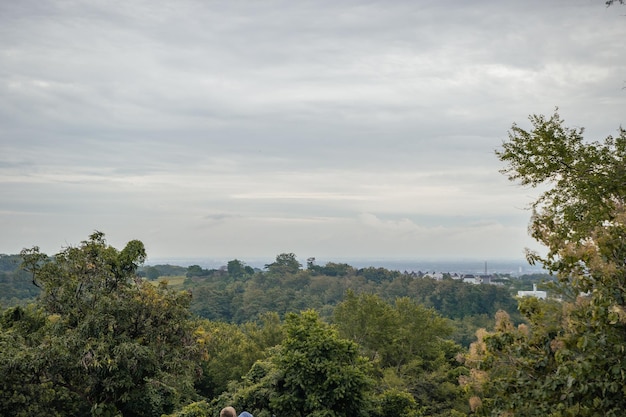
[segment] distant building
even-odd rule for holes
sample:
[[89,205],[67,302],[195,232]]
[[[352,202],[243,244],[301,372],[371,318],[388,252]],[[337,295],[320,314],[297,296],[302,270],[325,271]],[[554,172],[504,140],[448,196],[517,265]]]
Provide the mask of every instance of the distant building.
[[462,276],[462,280],[464,283],[468,283],[477,285],[482,283],[482,281],[480,277],[478,275],[478,277],[472,274],[465,274]]
[[494,282],[494,276],[489,274],[481,275],[470,274],[448,273],[436,272],[430,272],[422,273],[422,277],[426,278],[430,278],[435,280],[440,281],[447,277],[454,280],[460,281],[471,284],[478,285],[504,285],[500,282]]
[[491,284],[492,275],[480,275],[479,277],[481,281],[482,284]]
[[439,272],[440,273],[435,272],[429,273],[428,272],[424,274],[424,277],[429,277],[435,280],[439,281],[443,279],[444,275],[443,273]]
[[547,292],[545,291],[538,291],[537,288],[536,284],[533,284],[533,290],[531,291],[518,291],[517,296],[520,297],[535,297],[539,299],[546,299],[547,297]]

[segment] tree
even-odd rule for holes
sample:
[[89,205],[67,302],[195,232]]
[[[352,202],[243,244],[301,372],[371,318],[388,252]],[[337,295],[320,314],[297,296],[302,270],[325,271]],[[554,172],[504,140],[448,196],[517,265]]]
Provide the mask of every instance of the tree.
[[198,351],[193,335],[194,325],[189,316],[190,295],[186,292],[172,292],[163,284],[156,286],[135,277],[136,270],[146,257],[143,244],[136,240],[130,242],[120,251],[107,244],[102,233],[96,232],[77,247],[68,247],[50,259],[42,255],[37,248],[23,251],[24,265],[31,273],[33,282],[42,289],[37,304],[26,310],[6,310],[0,329],[0,345],[15,344],[13,349],[0,349],[0,365],[3,381],[0,387],[0,415],[37,415],[36,408],[47,411],[43,415],[90,415],[158,416],[171,411],[194,396],[193,383],[199,370],[197,365]]
[[371,390],[370,366],[367,360],[359,355],[358,346],[353,342],[339,337],[336,329],[323,322],[314,311],[310,310],[299,314],[291,313],[287,315],[285,322],[286,336],[282,344],[270,351],[270,357],[265,361],[259,361],[252,367],[244,380],[233,392],[226,394],[216,402],[216,409],[228,403],[234,405],[236,409],[248,409],[254,416],[267,417],[271,415],[315,416],[320,417],[366,416],[372,407],[369,398]]
[[240,278],[246,275],[254,275],[254,269],[238,259],[234,259],[227,263],[227,271],[230,276],[236,278]]
[[432,309],[428,309],[407,298],[398,298],[392,306],[376,295],[364,294],[357,296],[349,291],[346,298],[335,310],[334,318],[341,336],[357,341],[361,347],[363,353],[369,357],[378,368],[374,374],[381,376],[376,382],[377,399],[380,403],[381,415],[393,415],[398,399],[406,407],[406,395],[410,396],[415,409],[421,409],[425,416],[449,416],[453,411],[464,412],[466,407],[463,400],[464,396],[457,384],[458,377],[456,355],[461,351],[461,347],[446,339],[453,330],[449,321],[437,315]]
[[8,255],[0,254],[0,305],[9,306],[19,304],[25,304],[34,299],[39,292],[39,288],[33,286],[29,280],[29,274],[20,267],[22,263],[22,258],[18,255]]
[[[469,361],[474,368],[474,386],[484,390],[486,408],[495,413],[514,413],[531,416],[618,416],[626,406],[622,388],[626,383],[626,363],[622,360],[626,347],[626,169],[626,131],[620,128],[618,137],[608,137],[602,142],[588,142],[583,139],[583,129],[568,129],[556,111],[551,117],[530,116],[532,128],[529,132],[514,124],[509,134],[509,139],[496,154],[506,165],[502,172],[522,184],[546,189],[532,205],[533,213],[529,229],[532,236],[547,247],[547,255],[528,252],[529,262],[542,262],[556,276],[564,297],[556,312],[551,301],[526,300],[520,304],[520,310],[528,321],[528,325],[516,328],[504,319],[492,334],[484,334]],[[509,370],[503,373],[498,363],[506,363]]]
[[202,377],[196,385],[198,393],[207,398],[213,398],[227,391],[228,384],[239,381],[250,369],[255,361],[263,359],[265,350],[279,344],[284,337],[283,327],[277,313],[270,313],[262,316],[260,325],[254,322],[250,322],[240,325],[204,320],[199,320],[199,326],[195,334],[200,343],[204,358],[201,363],[203,371]]
[[245,271],[245,264],[237,259],[236,259],[229,261],[227,264],[227,270],[229,275],[236,278],[242,277],[246,272]]
[[496,154],[507,166],[501,171],[512,180],[533,187],[544,186],[548,187],[532,205],[533,213],[530,226],[531,235],[549,250],[546,256],[531,252],[527,255],[531,262],[541,262],[563,282],[582,292],[597,291],[609,291],[606,295],[623,305],[625,286],[611,278],[608,282],[604,282],[607,277],[602,271],[608,262],[616,268],[624,267],[625,260],[620,252],[619,238],[624,226],[623,219],[626,213],[626,130],[620,128],[618,137],[609,136],[602,142],[585,142],[582,135],[585,129],[568,129],[556,111],[550,118],[536,115],[529,117],[534,129],[527,131],[514,124],[509,134],[509,139]]
[[[364,294],[357,296],[353,291],[349,290],[344,299],[334,310],[334,321],[341,335],[357,343],[362,348],[362,353],[372,360],[379,359],[385,361],[383,358],[387,357],[386,350],[393,343],[398,319],[393,307],[376,295],[370,294]],[[383,362],[383,366],[388,365]]]
[[284,349],[274,358],[283,378],[279,390],[271,399],[271,403],[281,415],[328,415],[330,411],[337,416],[365,415],[367,408],[367,391],[371,384],[367,374],[367,363],[359,354],[357,345],[346,339],[340,339],[336,330],[323,323],[315,312],[309,311],[298,314],[291,313],[286,318],[286,338],[282,345]]
[[366,267],[368,268],[362,268],[357,271],[357,275],[365,277],[368,280],[375,282],[379,284],[385,281],[391,281],[401,275],[401,273],[397,271],[391,271],[384,268]]
[[186,275],[188,278],[195,277],[206,276],[210,274],[210,271],[204,269],[198,265],[190,265],[187,269]]
[[145,271],[147,279],[153,281],[158,279],[161,275],[161,273],[159,269],[153,266],[150,266],[145,269]]
[[293,274],[298,272],[302,266],[297,260],[295,253],[283,253],[276,256],[276,261],[270,264],[266,264],[265,267],[270,272],[280,274]]

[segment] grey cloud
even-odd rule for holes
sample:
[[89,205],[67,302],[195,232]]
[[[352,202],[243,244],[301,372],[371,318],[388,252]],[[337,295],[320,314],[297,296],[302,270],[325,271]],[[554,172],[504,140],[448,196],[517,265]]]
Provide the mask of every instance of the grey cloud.
[[[601,3],[564,1],[441,2],[429,1],[266,2],[232,1],[134,2],[26,0],[0,3],[0,171],[1,211],[24,214],[5,224],[10,236],[38,236],[25,217],[46,214],[49,224],[35,222],[51,234],[65,226],[79,233],[101,224],[126,237],[124,226],[144,234],[164,257],[186,253],[207,240],[197,230],[208,223],[222,245],[202,250],[256,251],[258,246],[234,235],[255,234],[258,243],[271,234],[267,249],[296,245],[369,253],[423,245],[427,238],[442,240],[428,248],[457,245],[464,230],[475,238],[488,235],[475,229],[489,230],[495,236],[525,232],[524,214],[517,213],[533,196],[510,185],[497,172],[499,165],[493,154],[513,121],[523,126],[529,113],[551,113],[557,105],[568,123],[586,126],[594,140],[613,133],[623,120],[625,58],[619,42],[626,31],[619,7],[605,9]],[[425,236],[393,245],[394,225],[413,223]],[[371,213],[384,228],[361,230],[360,213]],[[165,242],[177,242],[177,231],[191,243],[169,249]],[[62,213],[79,214],[80,226],[71,227]],[[291,242],[299,234],[313,236],[309,242]],[[0,252],[10,250],[12,241],[0,241]],[[320,221],[319,233],[305,219]],[[333,239],[354,245],[331,245]]]

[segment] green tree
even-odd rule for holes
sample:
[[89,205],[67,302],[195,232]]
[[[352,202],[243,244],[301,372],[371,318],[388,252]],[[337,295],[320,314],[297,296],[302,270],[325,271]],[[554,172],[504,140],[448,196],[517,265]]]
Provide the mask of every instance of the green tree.
[[237,387],[235,391],[224,396],[217,402],[216,409],[225,404],[230,403],[238,409],[248,409],[254,416],[265,417],[272,415],[317,416],[367,416],[371,408],[370,396],[372,380],[369,376],[370,368],[368,361],[359,355],[358,346],[353,342],[339,337],[337,331],[331,326],[323,322],[315,311],[309,310],[299,314],[291,313],[287,315],[285,323],[286,336],[282,344],[270,351],[270,356],[267,361],[256,362],[246,377],[244,384]]
[[276,256],[276,261],[270,264],[266,264],[265,267],[268,271],[272,273],[283,274],[294,274],[298,272],[302,266],[297,260],[295,253],[283,253]]
[[[483,406],[495,413],[514,413],[531,416],[622,416],[626,401],[621,388],[626,385],[626,364],[623,360],[626,344],[626,190],[626,131],[620,128],[618,137],[610,136],[600,143],[583,140],[583,129],[569,129],[556,112],[550,117],[530,116],[532,128],[529,132],[514,124],[509,134],[509,139],[496,154],[507,165],[503,171],[512,180],[534,187],[546,187],[534,204],[530,227],[531,236],[547,247],[547,254],[528,253],[530,262],[542,262],[557,278],[557,284],[563,290],[564,298],[556,311],[551,303],[527,300],[520,304],[520,310],[528,320],[528,327],[515,328],[506,320],[501,320],[493,334],[485,334],[471,361],[481,382],[472,384],[485,390]],[[503,372],[497,363],[508,363],[509,371]]]
[[[48,376],[47,369],[57,365],[60,356],[58,350],[49,349],[54,339],[49,336],[50,328],[55,326],[58,316],[49,318],[41,309],[33,305],[24,307],[18,306],[5,310],[0,318],[0,389],[0,416],[46,416],[61,417],[69,415],[89,415],[90,410],[88,405],[84,404],[76,393],[66,387],[57,385],[53,378]],[[46,344],[45,349],[39,345]]]
[[255,361],[265,358],[265,350],[281,343],[284,337],[283,327],[277,313],[268,313],[261,318],[260,324],[250,322],[240,325],[200,320],[196,335],[205,358],[201,361],[203,373],[196,386],[198,393],[207,398],[214,398],[227,390],[229,384],[240,380],[250,369]]
[[[398,298],[392,306],[377,296],[368,294],[357,296],[349,291],[346,298],[335,310],[334,318],[341,336],[357,341],[366,355],[370,357],[378,368],[376,374],[379,378],[376,383],[380,412],[384,415],[392,415],[398,406],[397,400],[402,400],[403,407],[413,407],[415,413],[419,409],[424,415],[435,416],[450,415],[453,411],[462,412],[466,411],[464,396],[457,383],[458,376],[466,370],[459,368],[456,357],[462,348],[447,339],[453,331],[450,321],[441,317],[433,311],[407,298]],[[398,393],[404,393],[411,396],[412,401],[405,403],[406,396]]]
[[195,277],[207,276],[210,272],[207,270],[202,268],[198,265],[190,265],[187,269],[186,275],[188,278]]
[[159,269],[153,266],[150,266],[145,269],[146,276],[148,280],[154,281],[158,279],[161,275],[161,273]]
[[368,267],[357,270],[357,275],[363,276],[368,280],[379,284],[385,281],[391,281],[394,279],[400,277],[401,273],[397,271],[391,271],[381,267],[376,268],[374,267]]
[[530,262],[542,262],[551,272],[556,274],[560,283],[579,292],[589,293],[596,292],[595,300],[606,299],[621,306],[625,305],[626,287],[621,276],[626,268],[624,254],[626,250],[620,241],[624,231],[624,219],[626,212],[626,130],[620,128],[618,137],[609,136],[602,142],[585,142],[582,135],[584,128],[572,129],[566,127],[557,112],[549,118],[542,116],[530,116],[533,130],[527,131],[514,124],[508,140],[496,154],[507,166],[502,170],[510,179],[532,187],[543,186],[548,187],[532,205],[533,213],[530,226],[531,235],[549,250],[544,257],[531,251],[528,255]]
[[38,404],[47,411],[46,415],[94,415],[157,416],[171,411],[194,396],[193,383],[197,374],[198,351],[192,334],[194,328],[189,316],[190,293],[169,291],[165,285],[155,286],[136,277],[135,272],[146,256],[143,244],[139,241],[131,241],[120,251],[107,244],[102,233],[96,232],[77,247],[68,247],[50,259],[40,253],[37,248],[23,251],[24,265],[31,272],[33,282],[42,289],[37,304],[30,310],[6,311],[1,326],[2,344],[15,343],[15,349],[0,349],[3,384],[0,393],[0,415],[32,415],[32,408]]
[[28,273],[20,268],[23,259],[18,255],[0,255],[0,305],[11,306],[19,304],[23,305],[29,302],[32,302],[39,292],[39,289],[30,282]]
[[245,265],[244,263],[237,259],[236,259],[229,261],[227,264],[227,270],[229,275],[235,278],[239,278],[246,274],[246,270]]
[[350,265],[344,263],[340,263],[328,262],[323,267],[314,265],[310,266],[309,269],[327,276],[342,277],[353,274],[357,271]]
[[18,255],[14,255],[0,254],[0,272],[14,272],[19,270],[22,262],[22,258]]
[[[371,294],[362,294],[358,296],[350,289],[346,294],[344,301],[336,306],[333,318],[341,336],[354,341],[361,347],[362,353],[372,360],[388,357],[387,350],[394,341],[398,323],[398,317],[392,306],[378,296]],[[383,363],[384,367],[388,363]]]

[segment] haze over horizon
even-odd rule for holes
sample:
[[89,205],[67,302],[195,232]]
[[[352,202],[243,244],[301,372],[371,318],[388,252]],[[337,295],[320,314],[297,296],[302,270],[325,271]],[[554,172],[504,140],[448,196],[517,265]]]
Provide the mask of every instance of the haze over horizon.
[[585,126],[588,140],[602,140],[624,124],[626,59],[620,40],[626,35],[625,6],[604,7],[604,0],[508,1],[271,1],[145,1],[24,0],[0,5],[0,253],[11,254],[35,245],[50,254],[86,239],[94,230],[105,232],[108,242],[119,248],[132,238],[144,241],[150,259],[199,258],[271,259],[283,251],[320,259],[524,259],[524,248],[541,249],[527,234],[530,212],[526,209],[538,192],[508,183],[494,154],[514,122],[526,128],[529,114],[551,114],[557,106],[568,127]]
[[[544,274],[548,272],[539,264],[531,265],[524,259],[493,260],[487,261],[476,259],[409,259],[387,258],[327,258],[323,259],[315,258],[314,264],[322,266],[330,263],[345,263],[357,269],[372,267],[404,272],[476,274],[509,274],[513,276],[520,276],[526,274]],[[226,268],[229,261],[234,259],[220,258],[162,258],[158,259],[148,259],[145,266],[171,265],[186,267],[194,265],[207,269],[215,269]],[[267,264],[272,263],[274,259],[257,258],[237,259],[247,265],[264,271]],[[307,269],[307,259],[297,257],[303,269]]]

